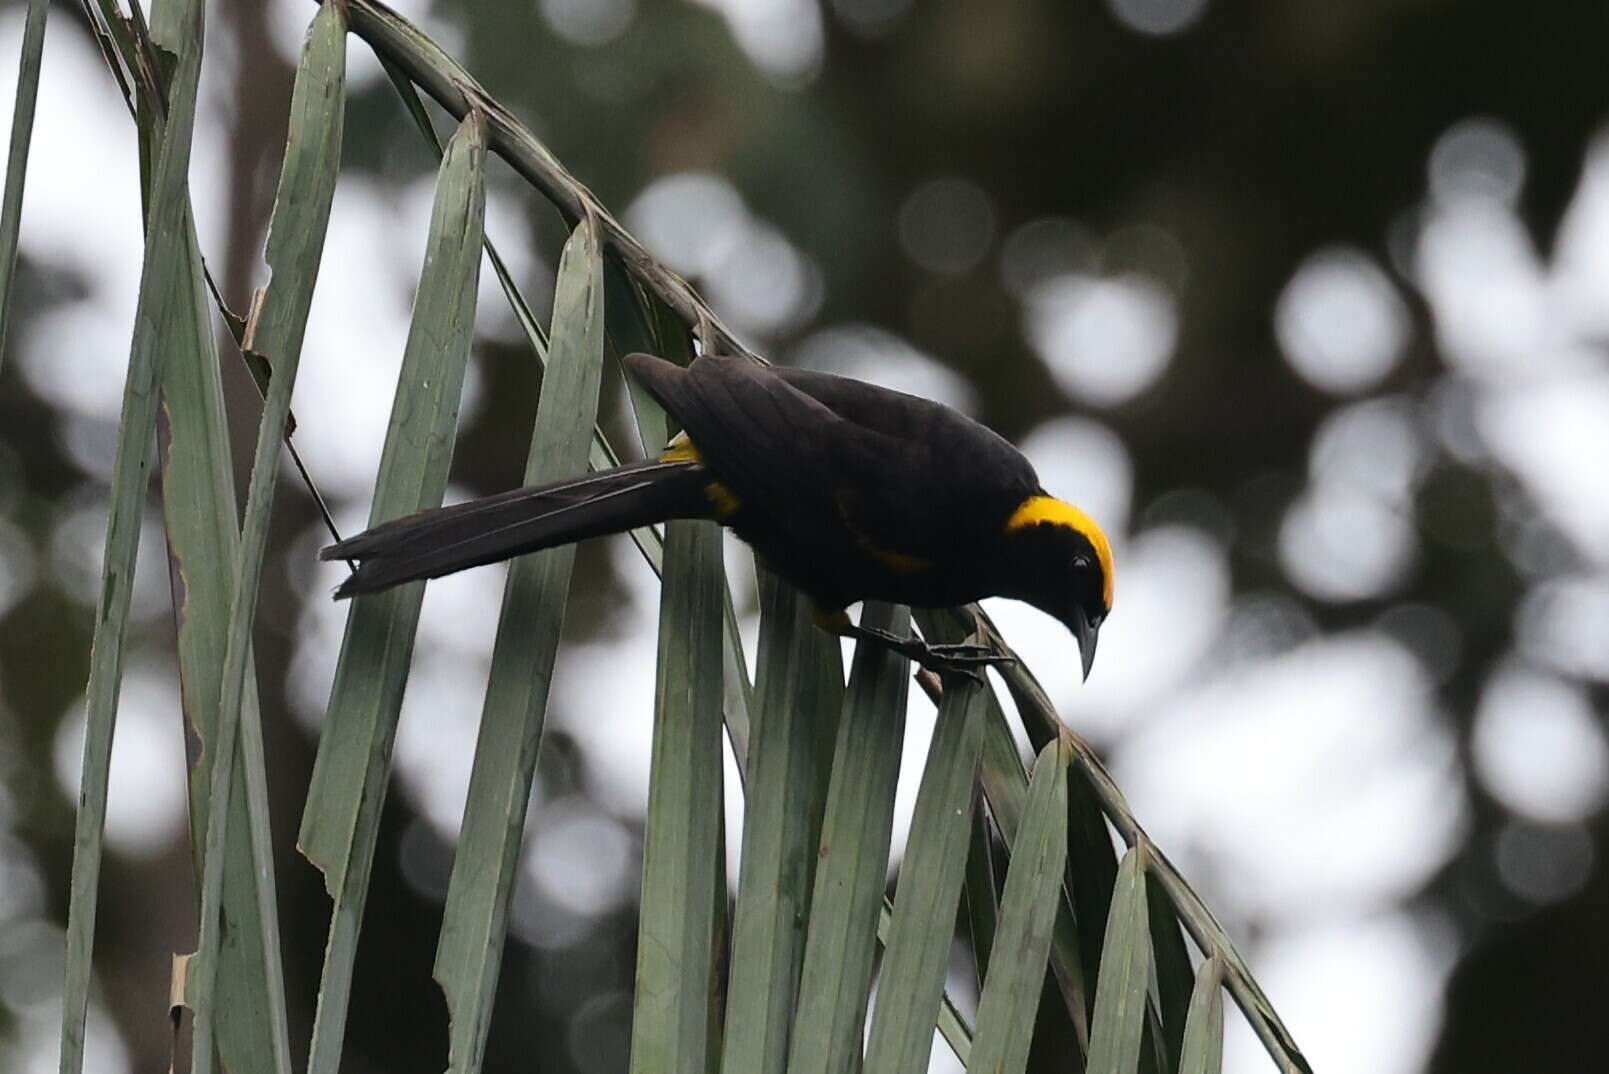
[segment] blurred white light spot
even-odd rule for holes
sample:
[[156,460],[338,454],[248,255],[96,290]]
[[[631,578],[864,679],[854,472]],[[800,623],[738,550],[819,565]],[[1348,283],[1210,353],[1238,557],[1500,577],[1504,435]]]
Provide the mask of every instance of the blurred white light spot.
[[1088,270],[1096,256],[1095,244],[1088,230],[1071,220],[1061,217],[1042,217],[1019,226],[1008,235],[1003,244],[1000,257],[1000,274],[1002,285],[1013,294],[1021,297],[1028,294],[1038,285],[1054,277]]
[[[124,676],[117,714],[109,774],[105,835],[108,845],[115,851],[136,858],[153,858],[167,849],[181,835],[186,821],[187,773],[184,746],[184,726],[176,678],[156,668],[131,668]],[[57,778],[66,796],[76,801],[79,793],[86,723],[83,701],[59,725],[54,744],[53,758]]]
[[0,928],[12,922],[35,918],[46,912],[47,904],[45,882],[31,849],[19,839],[0,831]]
[[1544,583],[1528,593],[1519,610],[1517,628],[1520,649],[1530,661],[1567,675],[1609,681],[1609,575],[1563,577]]
[[637,844],[621,824],[582,802],[548,803],[537,816],[526,867],[541,891],[559,905],[575,913],[598,918],[612,909],[626,896],[636,866]]
[[[1369,916],[1334,919],[1275,934],[1254,953],[1258,977],[1315,1068],[1336,1074],[1419,1074],[1429,1057],[1441,1022],[1443,988],[1457,953],[1448,929],[1404,912],[1387,912]],[[1274,1068],[1244,1019],[1226,1017],[1224,1071],[1261,1071]],[[1367,1024],[1367,1034],[1356,1030]]]
[[1223,896],[1215,904],[1240,907],[1244,914],[1309,919],[1326,911],[1384,906],[1415,892],[1461,844],[1466,814],[1455,738],[1434,707],[1433,686],[1417,659],[1396,641],[1371,631],[1309,642],[1280,657],[1233,667],[1215,681],[1179,694],[1113,753],[1113,768],[1139,815],[1188,876],[1215,878]]
[[[299,58],[314,10],[311,5],[292,0],[275,0],[267,4],[268,39],[285,62],[295,64]],[[465,52],[465,35],[458,21],[433,16],[430,0],[394,0],[388,6],[418,26],[448,55],[462,57]],[[384,70],[370,48],[348,48],[346,84],[348,93],[357,93],[374,87],[385,78]]]
[[1467,198],[1434,211],[1421,232],[1416,261],[1417,280],[1432,308],[1440,349],[1454,368],[1482,378],[1506,381],[1532,378],[1558,360],[1560,326],[1550,313],[1544,273],[1523,223],[1506,206]]
[[809,318],[820,304],[823,288],[818,267],[795,247],[779,229],[765,222],[751,220],[740,240],[722,247],[705,282],[713,305],[738,326],[755,332],[776,333],[792,327]]
[[31,542],[23,531],[5,519],[0,518],[0,619],[25,597],[32,587],[36,574],[36,559]]
[[[438,652],[444,651],[489,660],[498,625],[498,615],[505,587],[507,570],[494,565],[486,565],[432,580],[426,588],[417,631],[421,643]],[[444,503],[462,502],[470,496],[464,489],[451,487]]]
[[815,332],[796,347],[791,356],[791,364],[803,368],[856,378],[883,387],[940,402],[966,413],[976,411],[976,392],[966,379],[898,336],[875,326],[853,323],[834,326]]
[[1431,197],[1443,204],[1469,199],[1511,204],[1517,200],[1525,179],[1526,157],[1517,137],[1509,127],[1491,118],[1477,117],[1459,122],[1442,134],[1431,151],[1427,168]]
[[[81,485],[61,507],[50,536],[49,557],[52,581],[85,607],[96,607],[99,603],[109,506],[101,489]],[[131,600],[131,615],[137,620],[148,620],[171,610],[163,524],[155,512],[146,510],[142,518]]]
[[702,282],[716,308],[745,330],[772,333],[792,327],[811,316],[820,303],[823,288],[819,269],[773,225],[751,216],[737,190],[724,178],[709,173],[689,172],[660,177],[649,183],[629,206],[625,220],[649,250],[675,270]]
[[988,250],[994,235],[994,213],[988,197],[978,185],[963,179],[947,177],[926,181],[907,198],[898,213],[899,238],[904,249],[915,263],[933,272],[953,274],[964,273],[973,267]]
[[1141,33],[1159,36],[1178,32],[1188,27],[1200,18],[1206,7],[1208,0],[1108,0],[1108,4],[1115,16],[1126,26]]
[[1302,590],[1323,600],[1339,602],[1366,599],[1383,595],[1402,581],[1416,558],[1417,538],[1403,507],[1366,491],[1338,482],[1318,482],[1299,497],[1288,510],[1279,531],[1280,562],[1287,575]]
[[817,0],[697,0],[705,5],[723,13],[739,46],[766,76],[786,88],[801,85],[814,76],[820,68],[825,48],[823,20]]
[[1412,518],[1412,494],[1429,462],[1429,451],[1412,405],[1397,399],[1377,399],[1342,407],[1327,418],[1315,434],[1309,462],[1310,486],[1289,508],[1280,530],[1279,552],[1286,574],[1306,592],[1325,600],[1344,601],[1377,597],[1401,582],[1414,561],[1418,545]]
[[559,37],[572,44],[582,46],[598,46],[615,39],[629,27],[635,14],[635,0],[541,0],[541,12],[550,26]]
[[1585,553],[1601,563],[1609,563],[1609,496],[1605,496],[1602,472],[1592,461],[1609,458],[1609,374],[1601,374],[1548,381],[1526,388],[1488,394],[1477,415],[1478,429],[1503,463],[1517,475],[1551,521]]
[[1609,794],[1609,744],[1600,720],[1583,690],[1551,676],[1511,668],[1500,671],[1485,687],[1476,713],[1472,742],[1475,770],[1488,789],[1516,813],[1540,822],[1563,823],[1581,820],[1601,808]]
[[1111,406],[1127,402],[1148,388],[1162,374],[1173,352],[1178,332],[1176,303],[1171,294],[1153,277],[1132,273],[1109,279],[1075,275],[1057,277],[1033,289],[1025,311],[1027,336],[1061,386],[1078,399],[1097,406]]
[[[120,412],[130,348],[129,325],[116,318],[115,313],[93,299],[65,304],[31,319],[18,355],[20,369],[31,390],[60,410],[114,422]],[[50,345],[54,341],[68,341],[70,345]]]
[[1134,477],[1132,460],[1121,439],[1107,426],[1086,418],[1068,417],[1044,423],[1032,430],[1019,446],[1035,468],[1043,486],[1054,495],[1075,504],[1096,520],[1114,541],[1127,531]]
[[[528,297],[553,294],[555,270],[535,248],[528,207],[517,198],[504,196],[495,188],[489,188],[485,206],[484,234],[495,240],[500,255],[513,279]],[[526,338],[523,328],[507,300],[497,275],[488,263],[480,274],[477,298],[477,332],[480,336],[522,345]]]
[[[40,918],[15,923],[0,932],[0,1002],[11,1012],[55,1018],[58,1031],[60,1024],[60,993],[64,964],[64,931],[54,923]],[[92,1005],[89,1023],[93,1031],[97,1015],[105,1016]],[[59,1038],[52,1036],[52,1044],[59,1043]]]
[[311,307],[305,354],[294,391],[293,408],[298,420],[297,441],[306,457],[318,460],[317,477],[327,496],[362,498],[365,513],[373,489],[406,340],[431,207],[432,176],[397,195],[375,182],[349,173],[337,185],[318,286]]
[[1275,332],[1286,358],[1301,376],[1319,389],[1338,394],[1355,393],[1377,385],[1396,365],[1402,356],[1409,332],[1407,309],[1386,274],[1364,253],[1348,248],[1329,248],[1312,255],[1302,264],[1281,294],[1275,312]]
[[460,830],[476,745],[477,730],[486,688],[485,663],[428,644],[416,647],[396,733],[393,760],[400,788],[441,839],[451,842]]
[[[17,1021],[6,1054],[8,1074],[54,1074],[59,1068],[61,1013],[60,984],[61,972],[60,957],[56,958],[54,967],[6,966],[6,952],[0,952],[0,984],[5,983],[7,973],[47,975],[56,986],[48,1002],[36,1004]],[[83,1069],[99,1074],[129,1074],[131,1063],[127,1046],[113,1019],[100,1002],[92,998],[87,1014],[84,1044]],[[60,933],[52,936],[59,948],[62,942]]]
[[580,942],[596,929],[596,923],[591,914],[573,912],[545,895],[534,881],[528,869],[523,869],[516,879],[509,921],[511,931],[525,943],[550,950],[570,947]]
[[586,644],[569,647],[561,654],[549,708],[554,725],[570,732],[586,758],[590,795],[599,807],[618,817],[645,814],[654,702],[659,590],[657,579],[628,539],[616,538],[606,544],[619,579],[631,596],[609,608],[607,632]]
[[739,191],[721,176],[700,172],[686,172],[657,177],[646,186],[629,205],[624,215],[625,222],[651,252],[679,273],[696,277],[709,271],[718,252],[740,239],[748,223],[748,214]]
[[1609,339],[1609,305],[1603,297],[1609,284],[1609,131],[1603,131],[1594,139],[1588,150],[1580,183],[1561,222],[1554,250],[1553,292],[1563,317],[1573,324],[1576,334],[1582,338]]
[[1498,872],[1505,886],[1522,898],[1539,905],[1560,901],[1580,892],[1589,877],[1595,856],[1591,834],[1581,826],[1546,827],[1510,821],[1499,831],[1494,849]]
[[1430,462],[1429,451],[1412,406],[1402,399],[1373,399],[1338,408],[1326,418],[1315,433],[1310,453],[1309,470],[1312,481],[1340,483],[1359,490],[1371,492],[1393,503],[1405,505]]

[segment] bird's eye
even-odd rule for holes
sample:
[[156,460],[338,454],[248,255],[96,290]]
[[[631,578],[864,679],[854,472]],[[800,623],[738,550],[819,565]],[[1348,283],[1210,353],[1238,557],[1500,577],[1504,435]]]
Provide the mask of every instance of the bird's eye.
[[1090,560],[1087,556],[1079,555],[1074,558],[1073,563],[1074,568],[1079,571],[1088,571],[1092,565]]

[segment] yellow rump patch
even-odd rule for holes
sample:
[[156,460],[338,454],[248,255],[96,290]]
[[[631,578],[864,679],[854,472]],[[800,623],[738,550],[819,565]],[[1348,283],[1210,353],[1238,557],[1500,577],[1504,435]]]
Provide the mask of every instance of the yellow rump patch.
[[719,520],[723,521],[730,518],[738,512],[741,506],[741,502],[734,492],[726,485],[717,481],[711,481],[704,486],[705,496],[716,509]]
[[1103,581],[1103,602],[1109,610],[1113,604],[1114,570],[1111,546],[1103,530],[1089,515],[1071,504],[1048,495],[1036,495],[1025,500],[1008,519],[1005,528],[1008,533],[1038,525],[1052,525],[1070,529],[1086,538],[1094,548],[1102,571]]

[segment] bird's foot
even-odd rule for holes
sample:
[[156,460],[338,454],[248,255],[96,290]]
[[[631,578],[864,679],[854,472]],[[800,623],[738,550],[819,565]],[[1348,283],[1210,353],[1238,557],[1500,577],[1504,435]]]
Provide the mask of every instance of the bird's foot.
[[945,644],[929,644],[916,637],[902,637],[883,631],[870,628],[856,627],[850,636],[876,643],[904,657],[937,674],[961,674],[981,679],[981,670],[990,665],[1010,662],[1012,658],[984,645],[972,642]]

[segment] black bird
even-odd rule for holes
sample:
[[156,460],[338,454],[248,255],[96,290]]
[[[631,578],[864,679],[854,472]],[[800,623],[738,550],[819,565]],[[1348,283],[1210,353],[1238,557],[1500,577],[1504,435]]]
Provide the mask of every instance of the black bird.
[[1114,592],[1112,554],[1105,534],[1086,513],[1044,491],[1029,461],[995,432],[941,404],[840,376],[759,364],[745,359],[705,356],[685,367],[642,353],[625,358],[630,371],[683,429],[658,458],[539,487],[524,488],[391,521],[324,549],[322,558],[360,561],[335,595],[343,598],[597,536],[673,519],[712,519],[736,531],[768,565],[814,601],[820,626],[843,636],[872,639],[928,666],[952,668],[984,657],[972,646],[931,646],[853,625],[843,609],[858,600],[875,599],[921,607],[945,607],[997,595],[1023,600],[1060,619],[1078,639],[1086,678]]

